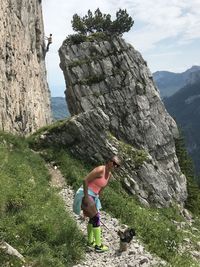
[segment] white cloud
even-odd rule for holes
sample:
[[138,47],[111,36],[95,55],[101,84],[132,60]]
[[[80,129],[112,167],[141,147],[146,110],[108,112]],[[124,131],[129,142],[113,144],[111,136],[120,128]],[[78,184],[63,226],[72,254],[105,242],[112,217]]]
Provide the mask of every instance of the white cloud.
[[110,13],[115,16],[115,12],[120,8],[126,8],[129,14],[134,18],[137,29],[134,26],[128,35],[130,40],[144,51],[148,50],[155,46],[156,43],[167,38],[172,38],[180,35],[180,42],[182,41],[186,42],[200,37],[200,0],[117,0],[108,1],[104,0],[100,1],[94,0],[93,1],[87,0],[79,1],[81,0],[73,0],[69,1],[63,0],[43,0],[43,10],[45,21],[45,27],[47,33],[53,32],[55,36],[54,44],[58,47],[67,35],[72,33],[71,20],[74,13],[77,13],[83,16],[90,8],[93,12],[98,6],[104,13]]
[[[159,46],[165,47],[165,41],[169,47],[169,41],[171,48],[177,49],[184,45],[189,44],[200,39],[200,0],[108,0],[97,1],[99,0],[67,0],[42,0],[46,35],[53,33],[53,43],[50,48],[48,63],[47,69],[51,68],[51,72],[60,71],[58,66],[59,58],[55,59],[58,50],[66,36],[73,33],[71,25],[71,22],[73,14],[77,13],[83,17],[89,9],[93,11],[99,7],[103,13],[110,13],[113,17],[119,8],[127,9],[127,12],[132,16],[135,21],[135,23],[130,32],[125,34],[124,38],[143,54],[151,52],[154,54],[161,52],[157,51]],[[49,65],[54,64],[54,61],[57,67],[49,67]]]
[[141,28],[134,32],[134,27],[132,30],[132,34],[130,38],[134,43],[144,51],[153,48],[159,42],[168,38],[179,37],[179,43],[186,42],[199,38],[200,38],[200,31],[198,30],[200,27],[200,16],[199,12],[200,8],[200,1],[193,0],[189,1],[183,0],[170,0],[172,1],[164,0],[134,0],[135,18],[136,22],[141,22],[144,24]]

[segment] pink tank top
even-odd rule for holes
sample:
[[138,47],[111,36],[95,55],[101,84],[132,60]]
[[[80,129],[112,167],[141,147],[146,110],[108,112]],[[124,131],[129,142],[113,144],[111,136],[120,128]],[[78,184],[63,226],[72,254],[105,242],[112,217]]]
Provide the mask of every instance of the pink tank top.
[[99,194],[99,193],[101,189],[102,188],[103,188],[107,185],[109,178],[109,176],[106,180],[105,173],[105,169],[104,167],[104,172],[102,176],[102,177],[96,179],[88,183],[88,188],[92,190],[94,193]]

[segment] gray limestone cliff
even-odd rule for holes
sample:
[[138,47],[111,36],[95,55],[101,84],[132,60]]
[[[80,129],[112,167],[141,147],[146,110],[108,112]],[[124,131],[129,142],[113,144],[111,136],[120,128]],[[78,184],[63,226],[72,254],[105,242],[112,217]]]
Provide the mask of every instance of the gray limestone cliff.
[[50,99],[50,94],[46,78],[45,55],[45,51],[43,23],[41,1],[37,0],[0,0],[0,87],[0,130],[26,135],[51,122]]
[[178,132],[176,124],[166,111],[152,79],[152,75],[141,55],[134,48],[119,37],[103,41],[89,41],[74,45],[70,44],[68,40],[64,41],[59,51],[61,61],[60,65],[64,74],[67,88],[66,97],[70,113],[74,116],[55,129],[51,129],[40,136],[40,143],[47,144],[53,143],[63,147],[67,147],[73,154],[82,159],[89,159],[93,162],[98,163],[107,159],[111,154],[119,154],[123,161],[122,167],[113,174],[120,179],[129,192],[138,196],[141,202],[158,206],[168,206],[171,202],[176,201],[183,204],[187,196],[185,176],[181,173],[175,150],[174,138],[178,136]]

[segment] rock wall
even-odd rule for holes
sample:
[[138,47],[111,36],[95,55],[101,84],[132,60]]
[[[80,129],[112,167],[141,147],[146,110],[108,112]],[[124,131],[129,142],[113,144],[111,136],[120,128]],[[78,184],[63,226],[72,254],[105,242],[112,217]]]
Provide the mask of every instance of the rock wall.
[[[61,63],[67,86],[66,97],[70,113],[76,116],[71,119],[72,128],[68,133],[68,137],[64,138],[73,153],[82,157],[87,157],[97,162],[112,152],[121,154],[124,163],[119,173],[125,185],[131,193],[136,194],[143,203],[154,203],[158,206],[167,205],[174,200],[183,203],[187,196],[185,176],[181,173],[175,151],[174,138],[178,136],[178,132],[176,124],[166,111],[158,92],[153,82],[152,75],[141,55],[130,45],[125,42],[122,38],[118,37],[105,41],[84,42],[73,46],[66,39],[59,50]],[[75,142],[70,144],[69,132]]]
[[43,23],[41,1],[37,0],[0,0],[0,87],[0,130],[26,135],[51,122],[50,99],[50,94],[46,78],[45,57],[45,49]]

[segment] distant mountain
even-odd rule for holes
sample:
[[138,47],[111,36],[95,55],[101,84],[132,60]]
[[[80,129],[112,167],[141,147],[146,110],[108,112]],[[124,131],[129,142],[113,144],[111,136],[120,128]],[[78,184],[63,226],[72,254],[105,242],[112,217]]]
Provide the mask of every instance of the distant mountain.
[[170,114],[176,121],[181,128],[185,137],[186,142],[187,150],[191,156],[194,162],[196,172],[200,173],[200,71],[191,75],[190,83],[186,85],[171,97],[165,98],[163,100],[165,104],[166,108]]
[[184,72],[180,73],[175,73],[167,71],[158,71],[154,73],[153,72],[153,77],[156,84],[160,91],[161,98],[162,97],[170,96],[172,95],[187,84],[189,83],[193,73],[197,72],[200,70],[200,66],[192,66],[192,67]]
[[64,97],[52,97],[51,100],[51,108],[54,120],[64,119],[65,118],[70,116],[67,106],[67,105],[66,101]]

